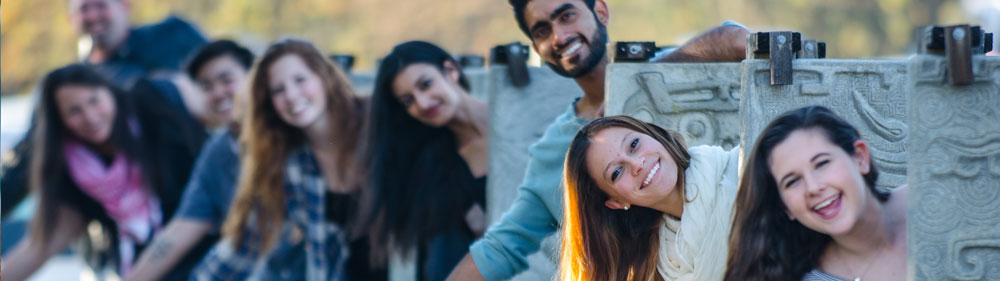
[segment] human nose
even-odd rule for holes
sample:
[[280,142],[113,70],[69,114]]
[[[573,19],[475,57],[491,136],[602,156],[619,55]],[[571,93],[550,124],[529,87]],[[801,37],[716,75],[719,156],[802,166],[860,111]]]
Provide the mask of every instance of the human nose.
[[574,38],[573,33],[570,29],[560,24],[554,24],[552,28],[554,39],[555,45],[556,43],[557,50],[561,50],[567,46],[567,44],[571,43],[573,38]]
[[640,176],[640,174],[644,167],[644,164],[645,160],[638,157],[628,157],[625,161],[629,167],[633,176]]
[[818,177],[810,173],[806,173],[802,179],[806,185],[807,191],[809,195],[820,195],[825,188],[827,186],[821,182]]
[[432,104],[431,99],[428,94],[422,93],[414,93],[414,102],[417,106],[419,110],[423,111],[428,109],[431,105]]

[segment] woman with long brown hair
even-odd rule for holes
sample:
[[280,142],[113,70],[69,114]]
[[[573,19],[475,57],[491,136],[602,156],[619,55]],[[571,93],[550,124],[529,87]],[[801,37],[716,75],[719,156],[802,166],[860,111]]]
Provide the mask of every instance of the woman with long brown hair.
[[906,274],[906,186],[899,187],[890,192],[876,188],[878,174],[867,145],[855,128],[826,107],[810,106],[786,112],[775,119],[764,128],[750,153],[735,205],[734,223],[730,241],[731,248],[725,280],[896,280],[905,280]]
[[[353,223],[352,219],[357,208],[358,174],[355,168],[364,167],[355,161],[364,123],[365,101],[356,95],[343,71],[319,52],[311,43],[302,40],[285,39],[271,45],[253,69],[250,80],[249,107],[240,138],[243,148],[238,192],[223,227],[224,238],[236,249],[235,254],[249,256],[251,264],[271,252],[277,242],[283,243],[296,237],[305,241],[305,280],[330,280],[344,278],[348,260],[360,258],[368,262],[361,249],[349,248],[350,241],[347,234]],[[229,263],[214,249],[202,264],[202,269],[212,270],[241,263]],[[253,268],[228,268],[244,279]],[[280,235],[289,223],[294,230],[291,235]],[[201,278],[211,274],[199,270],[194,277]],[[212,265],[218,262],[227,266]]]
[[574,138],[567,153],[564,182],[564,197],[565,203],[560,273],[563,280],[720,280],[724,269],[732,203],[736,193],[738,170],[738,149],[726,151],[719,147],[701,146],[687,148],[678,133],[626,116],[615,116],[598,119],[583,127]]

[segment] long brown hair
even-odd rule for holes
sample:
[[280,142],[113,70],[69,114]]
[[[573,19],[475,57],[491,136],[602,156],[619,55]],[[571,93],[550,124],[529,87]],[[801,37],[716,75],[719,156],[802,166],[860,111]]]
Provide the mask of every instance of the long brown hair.
[[307,41],[295,39],[284,39],[272,44],[252,70],[250,81],[248,110],[243,121],[240,140],[242,153],[239,188],[224,226],[224,235],[232,238],[236,246],[245,243],[244,232],[252,213],[257,223],[255,231],[260,234],[263,249],[268,249],[285,217],[284,171],[286,159],[291,150],[304,144],[306,140],[303,131],[285,123],[278,115],[271,100],[268,71],[272,64],[285,55],[295,55],[300,57],[311,71],[315,72],[322,81],[327,103],[326,111],[333,131],[338,132],[338,139],[335,143],[337,170],[336,181],[349,187],[356,187],[360,180],[354,177],[359,174],[354,170],[364,166],[354,163],[359,157],[355,153],[364,125],[364,101],[356,95],[345,73],[311,44]]
[[[815,128],[821,130],[827,139],[850,155],[855,153],[854,142],[862,138],[854,127],[827,108],[820,106],[808,106],[786,112],[769,123],[762,131],[749,155],[734,205],[734,219],[729,243],[730,247],[727,269],[724,280],[799,280],[809,271],[817,267],[821,255],[832,237],[812,230],[799,223],[788,219],[785,205],[780,196],[778,187],[770,169],[769,160],[772,150],[795,131]],[[888,200],[890,193],[876,189],[878,172],[873,164],[869,173],[862,176],[872,195],[881,202]]]
[[653,209],[636,206],[626,212],[607,208],[605,203],[610,197],[599,188],[593,176],[587,172],[587,151],[595,135],[608,128],[617,127],[625,128],[650,136],[664,146],[678,166],[677,187],[683,199],[684,174],[690,163],[690,157],[682,138],[678,133],[626,116],[614,116],[597,119],[586,125],[576,134],[567,153],[564,176],[564,208],[563,238],[561,247],[560,276],[561,280],[662,280],[656,269],[658,259],[659,231],[663,222],[663,213]]

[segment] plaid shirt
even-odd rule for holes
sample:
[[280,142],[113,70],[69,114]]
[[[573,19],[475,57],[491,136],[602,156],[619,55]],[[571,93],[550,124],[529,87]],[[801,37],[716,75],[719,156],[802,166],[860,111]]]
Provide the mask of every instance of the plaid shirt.
[[294,250],[299,242],[303,242],[305,258],[304,271],[306,280],[343,280],[345,263],[349,255],[349,251],[346,233],[338,225],[326,222],[325,207],[326,184],[312,151],[306,145],[290,153],[286,162],[285,175],[285,188],[287,217],[280,239],[275,247],[265,259],[260,259],[259,248],[261,237],[255,230],[255,221],[252,216],[245,233],[245,243],[234,249],[231,240],[222,240],[210,251],[192,275],[191,280],[203,281],[224,280],[278,280],[299,279],[290,276],[303,271],[284,263],[295,259],[295,255],[302,256]]

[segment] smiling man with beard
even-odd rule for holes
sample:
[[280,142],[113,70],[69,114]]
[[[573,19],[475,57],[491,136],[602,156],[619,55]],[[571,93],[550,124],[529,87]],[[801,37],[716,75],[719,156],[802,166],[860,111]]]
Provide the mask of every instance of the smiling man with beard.
[[[575,133],[591,120],[603,115],[605,72],[607,64],[606,47],[608,40],[606,27],[610,19],[610,12],[605,0],[510,0],[518,26],[531,40],[533,46],[547,65],[558,74],[575,80],[585,94],[569,105],[566,112],[558,117],[541,138],[529,148],[530,157],[526,174],[518,191],[518,197],[497,223],[491,226],[484,236],[470,247],[470,252],[453,271],[448,280],[502,280],[511,278],[528,267],[527,256],[537,251],[543,239],[557,231],[562,223],[563,212],[561,179],[566,152]],[[745,39],[750,31],[736,23],[728,22],[700,35],[676,49],[654,60],[658,62],[686,62],[739,61],[745,58]]]

